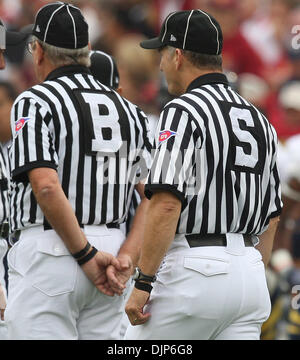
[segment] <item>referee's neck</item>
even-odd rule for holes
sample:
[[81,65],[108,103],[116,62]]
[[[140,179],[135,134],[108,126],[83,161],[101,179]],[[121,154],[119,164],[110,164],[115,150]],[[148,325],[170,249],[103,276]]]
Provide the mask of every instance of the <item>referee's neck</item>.
[[184,93],[186,92],[190,84],[196,79],[200,77],[208,74],[217,73],[222,73],[222,70],[210,69],[203,69],[197,68],[193,66],[194,67],[187,68],[183,77],[182,76],[183,81],[183,85]]
[[46,63],[41,66],[37,66],[35,67],[36,71],[36,76],[38,81],[40,82],[44,82],[47,78],[49,74],[61,66],[54,66],[54,65],[50,63],[46,64]]

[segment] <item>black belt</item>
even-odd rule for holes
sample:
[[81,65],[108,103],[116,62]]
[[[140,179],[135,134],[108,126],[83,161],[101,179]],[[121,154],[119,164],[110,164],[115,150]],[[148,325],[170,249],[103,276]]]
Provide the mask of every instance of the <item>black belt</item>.
[[[19,240],[21,234],[21,230],[15,230],[10,236],[10,242],[13,244]],[[120,229],[120,224],[116,223],[110,223],[108,224],[104,224],[108,227],[106,228],[113,228]],[[53,229],[50,225],[46,224],[44,225],[44,229],[45,231],[49,230],[53,230]],[[84,228],[85,225],[81,224],[79,224],[81,228]],[[101,223],[100,225],[102,225]]]
[[[208,234],[204,235],[196,234],[193,234],[189,235],[185,235],[186,238],[188,243],[191,248],[195,247],[210,246],[227,246],[227,242],[226,235],[224,234]],[[254,246],[252,240],[252,235],[247,235],[243,234],[244,242],[245,246],[248,247],[252,247]]]
[[[104,224],[108,227],[106,228],[113,228],[120,229],[120,224],[118,223],[110,223],[108,224]],[[53,229],[50,224],[46,223],[44,224],[44,228],[45,232],[47,230],[51,230]],[[80,227],[83,228],[85,227],[83,226],[87,226],[83,224],[79,224]],[[96,226],[99,225],[103,225],[101,224],[97,224]],[[93,225],[95,225],[94,223]]]
[[106,224],[107,228],[111,228],[120,229],[120,224],[116,223],[108,223],[110,224]]
[[3,222],[0,226],[0,237],[6,239],[8,238],[9,234],[9,225],[6,221],[4,224]]

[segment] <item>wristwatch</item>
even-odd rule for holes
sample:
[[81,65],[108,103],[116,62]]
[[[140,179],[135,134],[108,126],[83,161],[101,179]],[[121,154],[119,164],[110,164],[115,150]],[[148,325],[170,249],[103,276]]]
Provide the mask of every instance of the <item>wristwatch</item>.
[[136,281],[142,281],[151,282],[151,283],[156,281],[156,277],[154,274],[153,276],[144,274],[139,267],[136,267],[135,270],[133,277],[133,280]]

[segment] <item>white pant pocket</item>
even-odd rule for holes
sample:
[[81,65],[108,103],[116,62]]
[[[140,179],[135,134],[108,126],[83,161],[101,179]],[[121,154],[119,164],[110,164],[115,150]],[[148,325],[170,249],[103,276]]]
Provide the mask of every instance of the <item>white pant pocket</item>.
[[196,271],[206,276],[212,276],[220,274],[225,274],[229,272],[229,262],[223,259],[199,256],[185,256],[184,261],[184,267],[188,269]]
[[53,239],[40,239],[37,242],[37,252],[35,256],[34,264],[28,272],[28,276],[31,278],[32,286],[49,296],[55,296],[71,292],[74,290],[76,280],[76,276],[78,269],[78,265],[65,246],[61,240]]

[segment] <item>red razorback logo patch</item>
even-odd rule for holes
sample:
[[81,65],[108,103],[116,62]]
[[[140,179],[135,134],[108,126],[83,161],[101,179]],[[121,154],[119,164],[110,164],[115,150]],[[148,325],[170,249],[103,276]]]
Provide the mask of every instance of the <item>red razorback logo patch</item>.
[[22,118],[18,120],[15,124],[15,129],[16,133],[22,129],[26,123],[30,118],[28,117],[24,118]]
[[159,142],[158,146],[159,145],[163,142],[164,142],[170,138],[171,137],[176,135],[176,132],[169,130],[164,130],[160,132],[159,137]]

